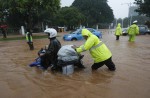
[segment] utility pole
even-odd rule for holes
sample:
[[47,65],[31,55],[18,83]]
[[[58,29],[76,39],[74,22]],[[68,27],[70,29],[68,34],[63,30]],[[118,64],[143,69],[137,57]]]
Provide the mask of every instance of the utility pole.
[[[129,8],[127,9],[129,10],[128,13],[128,26],[131,25],[132,18],[132,14],[130,12],[130,8],[133,3],[129,2],[131,3],[123,3],[120,5],[126,5],[124,4],[128,5]],[[130,14],[131,14],[131,15],[130,16]],[[129,21],[130,21],[130,22],[129,23]]]
[[123,23],[124,19],[122,19],[122,29],[123,27]]

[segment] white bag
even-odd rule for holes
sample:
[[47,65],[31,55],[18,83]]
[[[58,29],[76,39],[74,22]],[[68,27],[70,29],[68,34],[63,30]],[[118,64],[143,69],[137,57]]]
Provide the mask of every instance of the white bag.
[[66,62],[69,61],[67,62],[72,61],[77,61],[79,59],[79,55],[78,54],[72,47],[74,45],[64,45],[66,46],[62,46],[58,52],[57,54],[58,56],[58,60],[62,60],[62,61]]

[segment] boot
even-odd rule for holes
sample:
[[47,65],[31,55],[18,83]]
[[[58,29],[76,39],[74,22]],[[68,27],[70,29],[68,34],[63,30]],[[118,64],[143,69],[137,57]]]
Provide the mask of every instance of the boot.
[[34,47],[33,42],[30,42],[29,46],[30,48],[30,50],[34,50]]

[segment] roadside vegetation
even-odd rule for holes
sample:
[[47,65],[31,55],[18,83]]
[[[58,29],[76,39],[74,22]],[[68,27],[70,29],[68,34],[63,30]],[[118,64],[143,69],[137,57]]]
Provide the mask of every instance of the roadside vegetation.
[[[39,32],[43,31],[46,27],[46,26],[51,27],[58,29],[58,27],[66,27],[67,29],[68,30],[72,30],[77,28],[75,27],[78,27],[83,26],[96,28],[98,25],[99,29],[104,29],[109,28],[110,24],[114,24],[115,25],[116,20],[114,16],[113,11],[109,5],[108,4],[108,0],[74,0],[74,1],[71,6],[67,7],[61,7],[61,5],[60,0],[0,0],[0,25],[8,25],[8,29],[9,33],[11,33],[15,32],[19,34],[19,33],[21,26],[24,26],[26,31],[26,28],[30,28],[33,32]],[[139,23],[144,24],[144,22],[146,22],[145,24],[150,25],[149,19],[150,15],[149,9],[150,1],[150,0],[135,0],[135,5],[136,3],[139,7],[136,11],[143,15],[143,18],[142,16],[132,17],[133,19],[131,20],[139,20]],[[121,23],[123,20],[124,22],[124,26],[128,26],[128,21],[129,23],[130,18],[127,17],[123,19],[117,19],[117,21]]]
[[[16,36],[18,37],[14,36],[11,36],[7,38],[0,38],[0,41],[6,41],[19,40],[26,40],[26,37],[24,36]],[[47,35],[35,35],[34,34],[33,39],[38,39],[47,38]]]

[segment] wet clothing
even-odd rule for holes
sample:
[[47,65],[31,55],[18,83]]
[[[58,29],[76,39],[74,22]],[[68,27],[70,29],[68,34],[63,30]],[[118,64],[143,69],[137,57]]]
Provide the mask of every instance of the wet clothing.
[[110,58],[104,61],[98,63],[94,63],[91,68],[93,69],[91,70],[95,70],[101,67],[105,64],[108,68],[109,70],[114,71],[116,69],[114,63],[112,61],[111,56]]
[[122,33],[121,24],[119,22],[118,25],[115,31],[116,39],[117,40],[119,40],[120,35],[122,35]]
[[134,42],[135,41],[135,37],[138,33],[139,35],[139,28],[136,24],[132,24],[134,25],[131,25],[127,31],[129,36],[129,42]]
[[60,48],[61,48],[61,44],[56,38],[55,36],[54,38],[50,38],[50,43],[47,50],[46,49],[46,53],[42,56],[41,57],[41,65],[46,69],[50,66],[52,65],[54,69],[57,68],[57,58],[58,58],[57,54]]
[[34,50],[34,48],[32,38],[32,34],[29,32],[27,32],[26,35],[26,39],[27,43],[29,46],[30,50]]
[[[96,63],[104,62],[103,61],[107,62],[107,61],[111,56],[112,58],[112,54],[105,44],[101,41],[100,40],[100,39],[90,32],[90,31],[86,29],[82,29],[82,36],[88,36],[88,37],[85,43],[83,44],[85,45],[83,45],[78,48],[76,48],[76,51],[79,53],[89,50],[92,57],[94,61],[94,65]],[[113,64],[111,64],[109,65],[115,68],[115,65]]]
[[34,62],[28,65],[31,67],[34,67],[35,66],[39,68],[44,69],[41,65],[41,58],[39,57],[37,58],[36,58]]

